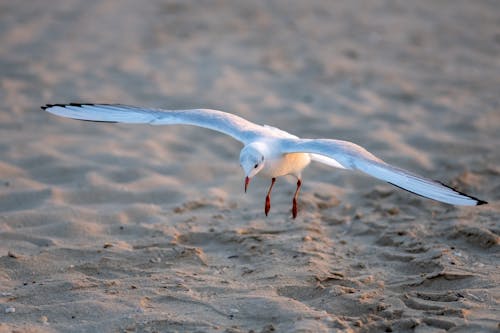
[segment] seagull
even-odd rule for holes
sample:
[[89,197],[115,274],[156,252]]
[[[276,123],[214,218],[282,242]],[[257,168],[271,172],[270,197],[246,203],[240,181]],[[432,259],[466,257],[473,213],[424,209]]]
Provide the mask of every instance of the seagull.
[[357,144],[347,141],[328,139],[303,139],[277,128],[266,125],[261,126],[236,115],[222,111],[207,109],[167,110],[115,104],[92,104],[71,103],[67,104],[47,104],[40,108],[54,115],[80,120],[99,122],[160,125],[192,125],[220,132],[230,136],[244,144],[238,160],[245,174],[244,189],[245,193],[251,180],[256,174],[272,180],[266,196],[264,213],[267,217],[271,207],[271,192],[277,178],[287,175],[292,175],[297,179],[296,188],[292,201],[292,217],[296,219],[298,210],[297,200],[302,184],[302,172],[313,160],[335,168],[353,170],[357,170],[420,196],[453,205],[464,206],[472,206],[486,204],[487,202],[458,191],[437,181],[430,180],[406,170],[390,165]]

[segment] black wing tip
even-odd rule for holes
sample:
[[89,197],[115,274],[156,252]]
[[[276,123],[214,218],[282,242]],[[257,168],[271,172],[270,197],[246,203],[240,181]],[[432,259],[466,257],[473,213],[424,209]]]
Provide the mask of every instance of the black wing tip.
[[[94,106],[97,104],[93,103],[75,103],[71,102],[73,103],[61,104],[46,104],[45,106],[41,106],[41,109],[44,110],[54,107],[60,107],[65,108],[69,106],[78,107],[90,106]],[[108,121],[92,120],[82,119],[78,119],[78,120],[90,122],[109,123],[119,123],[116,121]],[[98,104],[101,105],[111,105],[109,104]]]
[[43,110],[45,110],[48,108],[56,107],[60,107],[64,108],[68,106],[80,107],[87,106],[92,106],[96,104],[92,103],[75,103],[71,102],[73,103],[61,104],[62,103],[53,104],[46,104],[45,106],[41,106],[42,111]]
[[462,195],[472,199],[476,201],[476,206],[487,204],[488,204],[488,202],[477,198],[475,197],[460,191],[443,183],[439,181],[435,181],[438,183],[445,187],[446,187]]
[[[453,188],[439,181],[435,181],[438,183],[445,187],[446,187],[460,194],[476,201],[476,206],[487,204],[489,203],[487,202],[482,200],[464,193]],[[390,184],[394,186],[414,194],[422,197],[426,198],[428,198],[424,196],[407,189],[406,189],[395,184],[390,182],[387,182]]]

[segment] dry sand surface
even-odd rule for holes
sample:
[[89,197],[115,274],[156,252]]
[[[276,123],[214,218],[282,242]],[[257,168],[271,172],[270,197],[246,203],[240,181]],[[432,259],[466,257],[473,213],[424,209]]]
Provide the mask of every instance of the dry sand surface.
[[[49,0],[45,1],[0,1],[0,332],[498,332],[500,312],[499,226],[500,206],[500,7],[496,0],[350,1],[106,1]],[[264,217],[264,195],[270,182],[256,179],[245,196],[243,192],[243,174],[238,165],[239,143],[219,133],[185,126],[159,127],[78,122],[53,116],[39,109],[40,104],[85,101],[129,104],[169,108],[208,107],[232,112],[258,123],[277,126],[302,137],[325,137],[354,141],[389,162],[439,180],[491,203],[481,207],[459,208],[427,200],[362,175],[315,165],[305,171],[298,219],[292,220],[290,212],[294,179],[280,179],[274,189],[271,216]]]

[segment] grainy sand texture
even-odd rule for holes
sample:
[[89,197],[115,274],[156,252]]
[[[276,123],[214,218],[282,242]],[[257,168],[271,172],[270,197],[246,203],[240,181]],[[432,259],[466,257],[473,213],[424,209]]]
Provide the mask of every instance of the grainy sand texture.
[[[500,7],[497,0],[456,0],[222,1],[43,0],[37,1],[0,1],[0,332],[498,332],[500,313],[500,221]],[[235,113],[257,123],[276,126],[302,137],[343,139],[358,143],[388,162],[435,179],[490,202],[480,207],[459,208],[424,199],[360,174],[314,165],[305,171],[298,219],[291,219],[291,202],[295,179],[279,179],[273,191],[273,205],[268,218],[263,213],[268,180],[254,179],[247,194],[243,194],[243,173],[238,166],[240,144],[229,137],[207,130],[184,126],[155,127],[144,125],[98,124],[58,118],[39,109],[42,104],[69,102],[117,103],[168,108],[213,108]]]

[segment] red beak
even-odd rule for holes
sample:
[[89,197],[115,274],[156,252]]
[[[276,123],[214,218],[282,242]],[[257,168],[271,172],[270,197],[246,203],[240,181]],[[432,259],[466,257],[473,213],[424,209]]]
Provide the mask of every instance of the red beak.
[[245,193],[247,192],[248,184],[249,186],[250,179],[251,178],[247,177],[245,179]]

